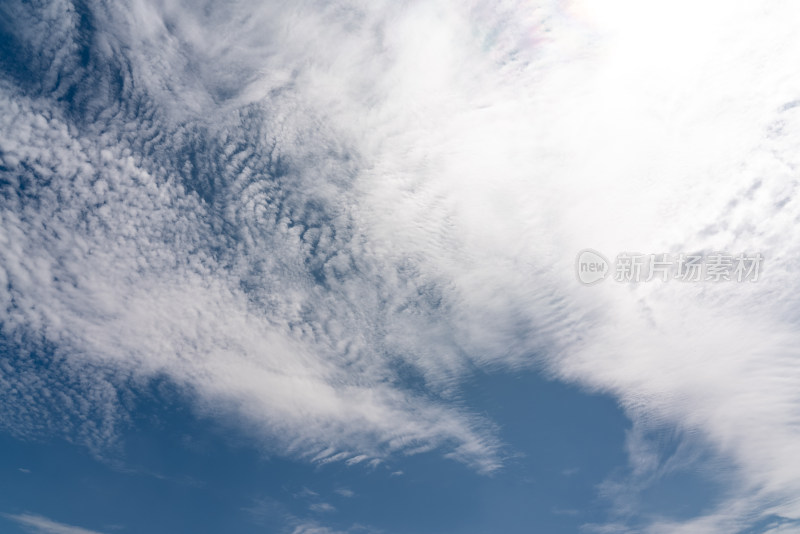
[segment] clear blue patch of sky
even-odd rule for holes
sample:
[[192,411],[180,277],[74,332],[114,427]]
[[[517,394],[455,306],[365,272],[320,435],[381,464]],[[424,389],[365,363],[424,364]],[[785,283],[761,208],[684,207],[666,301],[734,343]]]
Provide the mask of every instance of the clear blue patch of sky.
[[[584,393],[571,386],[545,380],[533,373],[518,374],[478,375],[462,392],[465,405],[499,424],[500,437],[514,454],[502,470],[488,477],[455,462],[442,457],[441,451],[393,458],[374,469],[362,464],[352,466],[336,463],[319,466],[268,456],[243,432],[239,435],[209,420],[195,417],[184,400],[162,385],[140,398],[133,423],[123,438],[122,466],[97,461],[84,448],[56,440],[39,443],[24,442],[0,435],[0,513],[38,513],[57,521],[105,532],[123,525],[123,532],[171,533],[184,531],[244,533],[274,531],[294,520],[312,519],[343,530],[358,522],[391,533],[483,533],[578,532],[583,524],[605,521],[608,503],[598,499],[597,487],[610,473],[625,466],[624,439],[629,422],[610,398]],[[313,505],[330,504],[335,510],[323,511]],[[352,498],[336,492],[343,489],[353,492]],[[14,527],[6,518],[4,530]]]

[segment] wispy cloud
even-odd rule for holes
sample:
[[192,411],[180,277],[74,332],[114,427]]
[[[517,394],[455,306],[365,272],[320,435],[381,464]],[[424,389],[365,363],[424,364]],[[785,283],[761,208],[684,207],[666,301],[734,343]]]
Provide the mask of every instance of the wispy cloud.
[[[278,451],[320,463],[377,460],[395,453],[435,450],[488,472],[501,466],[504,453],[492,423],[462,408],[454,394],[470,369],[544,368],[550,375],[615,395],[642,432],[666,427],[734,466],[734,482],[715,512],[685,524],[650,522],[651,531],[731,532],[769,513],[800,518],[797,333],[796,143],[800,136],[797,10],[789,1],[760,6],[719,2],[652,5],[623,1],[557,4],[460,2],[236,3],[226,9],[141,0],[121,6],[88,2],[95,24],[84,26],[69,2],[55,2],[46,13],[21,2],[4,5],[19,47],[37,59],[21,70],[2,61],[7,80],[0,83],[0,316],[5,359],[0,364],[0,424],[20,434],[58,430],[99,448],[111,442],[126,416],[119,393],[153,377],[166,375],[190,395],[199,412],[212,416],[233,414]],[[660,285],[579,287],[571,271],[576,251],[589,246],[605,252],[695,250],[762,251],[770,273],[752,285]],[[643,437],[630,443],[632,477],[643,482],[660,469]]]
[[325,513],[337,511],[335,507],[328,503],[322,502],[320,503],[314,503],[309,506],[309,509],[314,512],[321,513]]
[[30,514],[1,514],[7,519],[16,522],[32,532],[40,534],[100,534],[99,532],[65,524],[56,522],[42,516]]
[[[48,384],[33,376],[26,387],[11,387],[22,398],[40,399],[41,405],[10,398],[6,423],[17,432],[35,432],[40,415],[59,408],[47,400],[54,389],[71,400],[63,410],[101,410],[74,419],[103,424],[86,428],[87,441],[100,443],[113,439],[115,426],[126,416],[119,410],[114,387],[128,379],[165,374],[197,395],[197,406],[203,413],[233,412],[263,428],[285,451],[324,461],[348,459],[352,465],[400,449],[420,451],[446,445],[453,456],[488,471],[498,466],[498,443],[487,431],[489,422],[405,389],[396,373],[405,356],[386,344],[380,331],[407,323],[412,330],[420,313],[434,313],[432,281],[417,280],[413,265],[395,266],[382,255],[363,249],[366,236],[353,209],[342,209],[354,201],[351,178],[362,147],[348,143],[335,126],[312,143],[300,142],[310,128],[317,129],[320,104],[307,95],[308,105],[275,122],[274,110],[212,107],[223,118],[220,128],[205,121],[190,109],[182,115],[171,105],[179,95],[195,94],[188,86],[172,93],[111,95],[85,86],[76,79],[77,99],[108,101],[148,98],[172,111],[165,115],[97,118],[88,129],[73,129],[73,111],[54,107],[49,98],[25,96],[18,86],[4,85],[3,159],[10,189],[3,213],[5,289],[13,305],[6,310],[6,339],[19,339],[36,351],[36,358],[50,345],[65,356],[47,359]],[[111,47],[136,44],[130,66],[144,88],[161,78],[149,69],[150,55],[138,55],[153,39],[169,34],[165,21],[175,14],[139,3],[131,14],[146,32],[132,34],[131,19],[115,20],[121,14],[97,11],[117,37],[104,33],[97,39]],[[349,23],[359,13],[304,12],[298,24]],[[53,34],[68,42],[80,39],[74,20],[52,21]],[[8,375],[16,386],[26,385],[24,357]],[[106,48],[91,51],[98,67],[119,58],[105,56]],[[170,68],[170,84],[196,83]],[[186,13],[176,31],[189,31],[194,14]],[[62,388],[91,372],[101,379]],[[159,55],[165,62],[174,59],[169,45]],[[12,413],[34,411],[24,422]],[[56,72],[64,66],[56,62],[46,67]],[[270,105],[282,109],[280,95]],[[366,57],[372,44],[357,52]],[[111,104],[123,116],[130,112]]]
[[303,498],[316,497],[320,494],[306,487],[304,487],[300,490],[292,495],[296,498]]
[[336,510],[332,505],[325,503],[318,503],[309,507],[313,517],[300,517],[290,512],[285,505],[274,499],[268,497],[254,500],[253,505],[242,509],[249,514],[254,522],[258,524],[276,531],[292,534],[300,533],[339,534],[373,533],[377,534],[381,531],[369,526],[358,523],[345,527],[334,528],[322,523],[318,518],[323,514],[327,514]]
[[325,526],[313,521],[303,521],[296,524],[290,534],[381,534],[382,531],[363,525],[357,524],[350,527],[345,530],[338,530]]

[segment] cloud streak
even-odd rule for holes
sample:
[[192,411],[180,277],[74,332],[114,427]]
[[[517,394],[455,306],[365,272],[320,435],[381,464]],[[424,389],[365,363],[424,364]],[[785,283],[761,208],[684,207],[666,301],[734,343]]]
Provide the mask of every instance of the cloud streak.
[[10,514],[3,514],[5,518],[16,522],[31,531],[40,534],[99,534],[98,532],[53,521],[45,517],[32,514],[20,514],[16,515]]

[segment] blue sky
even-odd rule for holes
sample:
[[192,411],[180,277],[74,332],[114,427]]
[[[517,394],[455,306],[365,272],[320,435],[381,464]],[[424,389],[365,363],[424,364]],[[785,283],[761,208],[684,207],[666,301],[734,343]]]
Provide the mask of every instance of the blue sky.
[[[318,522],[345,532],[528,532],[532,529],[551,532],[578,532],[581,524],[602,522],[608,519],[607,503],[598,495],[597,486],[610,476],[625,469],[624,438],[630,425],[611,399],[585,395],[573,389],[527,373],[517,376],[485,376],[475,380],[465,391],[472,408],[488,414],[502,427],[500,434],[509,447],[507,467],[492,476],[479,475],[452,461],[443,461],[436,452],[398,458],[376,468],[330,464],[318,466],[265,455],[243,432],[233,432],[223,424],[195,418],[190,409],[173,391],[151,392],[137,403],[135,421],[123,436],[124,451],[100,462],[83,448],[56,440],[34,443],[3,437],[3,474],[4,532],[28,532],[19,517],[34,510],[43,516],[96,531],[167,532],[253,532],[280,531]],[[663,502],[661,508],[669,512],[670,502]]]
[[[590,0],[271,1],[199,2],[168,0],[7,2],[0,3],[0,531],[56,534],[131,532],[271,532],[292,534],[545,532],[687,534],[800,532],[798,297],[800,86],[800,10],[792,3]],[[576,255],[588,249],[599,263],[622,257],[759,257],[760,275],[747,280],[617,280],[607,275],[586,286],[576,274]]]

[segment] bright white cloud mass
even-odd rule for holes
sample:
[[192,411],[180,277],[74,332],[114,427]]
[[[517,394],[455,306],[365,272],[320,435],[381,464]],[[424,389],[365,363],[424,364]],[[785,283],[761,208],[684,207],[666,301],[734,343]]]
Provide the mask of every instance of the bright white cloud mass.
[[[393,456],[435,450],[480,472],[497,472],[511,454],[492,420],[461,403],[460,386],[475,369],[512,371],[530,368],[617,398],[634,424],[628,440],[632,477],[605,487],[620,510],[635,507],[636,488],[672,467],[663,463],[648,436],[665,428],[681,437],[679,462],[708,462],[709,476],[724,478],[726,490],[709,513],[682,523],[651,517],[648,532],[734,533],[767,518],[800,520],[800,336],[795,269],[800,248],[798,182],[800,127],[800,10],[794,2],[472,1],[210,2],[150,1],[73,3],[55,0],[43,7],[7,1],[0,9],[14,24],[15,45],[31,55],[11,57],[19,75],[0,80],[0,426],[20,438],[60,434],[105,456],[130,416],[130,391],[164,376],[179,386],[202,416],[237,421],[272,452],[313,462],[378,465]],[[588,246],[604,252],[760,252],[766,260],[756,283],[599,285],[587,288],[575,281],[574,254]],[[626,531],[617,524],[594,527],[605,532]]]

